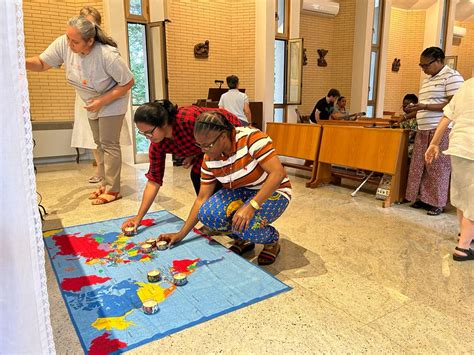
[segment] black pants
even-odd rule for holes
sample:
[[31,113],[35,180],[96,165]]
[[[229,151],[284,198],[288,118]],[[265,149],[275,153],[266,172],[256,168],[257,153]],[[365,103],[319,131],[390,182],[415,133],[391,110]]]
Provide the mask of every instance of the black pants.
[[[200,194],[199,193],[201,181],[200,178],[200,174],[194,173],[191,169],[190,177],[192,181],[194,189],[195,189],[196,195]],[[222,188],[222,185],[218,180],[216,186],[214,193],[218,191]]]

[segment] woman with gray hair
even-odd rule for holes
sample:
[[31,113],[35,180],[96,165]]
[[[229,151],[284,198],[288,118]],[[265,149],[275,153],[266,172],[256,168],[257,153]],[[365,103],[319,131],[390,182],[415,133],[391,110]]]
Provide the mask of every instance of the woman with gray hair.
[[64,64],[67,82],[72,85],[85,104],[84,108],[88,111],[88,118],[99,155],[99,174],[105,177],[98,189],[92,193],[89,197],[94,205],[109,203],[121,198],[120,191],[121,153],[119,139],[123,121],[129,102],[129,92],[134,83],[133,75],[119,54],[115,41],[104,33],[99,26],[82,16],[78,16],[69,19],[66,34],[56,39],[43,53],[38,56],[26,59],[26,69],[34,71],[45,71],[53,67],[58,68]]

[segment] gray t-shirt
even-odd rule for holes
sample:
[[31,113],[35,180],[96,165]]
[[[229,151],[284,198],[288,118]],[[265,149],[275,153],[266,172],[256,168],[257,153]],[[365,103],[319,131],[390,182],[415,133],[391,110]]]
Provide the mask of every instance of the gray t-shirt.
[[[133,79],[133,75],[121,57],[117,48],[97,42],[95,42],[91,52],[87,55],[74,53],[67,44],[67,37],[64,35],[59,37],[40,55],[40,59],[50,66],[59,68],[63,63],[65,68],[67,82],[73,86],[86,105],[90,98],[97,97],[107,92],[117,85],[122,86],[128,83]],[[98,112],[87,112],[89,119],[96,119],[100,117],[112,116],[125,114],[128,108],[129,102],[129,92],[114,101],[106,105]]]
[[222,95],[218,104],[219,108],[223,108],[232,113],[236,116],[241,120],[248,122],[247,118],[244,112],[244,104],[249,102],[248,98],[246,94],[241,92],[237,89],[232,89]]

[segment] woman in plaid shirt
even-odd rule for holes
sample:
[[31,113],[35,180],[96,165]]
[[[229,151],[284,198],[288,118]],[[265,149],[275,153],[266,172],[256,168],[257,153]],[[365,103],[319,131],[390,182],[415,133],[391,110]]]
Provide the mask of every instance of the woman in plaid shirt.
[[222,109],[206,108],[195,106],[188,106],[179,108],[168,100],[158,100],[140,106],[135,113],[134,120],[139,131],[138,133],[150,140],[149,155],[150,166],[146,176],[148,180],[143,195],[141,204],[137,215],[129,219],[122,224],[122,229],[133,226],[137,228],[156,197],[163,182],[165,168],[166,154],[174,154],[179,157],[184,158],[183,165],[186,169],[192,167],[190,176],[197,195],[200,191],[200,173],[203,156],[201,149],[197,147],[193,132],[196,119],[200,114],[206,111],[220,111],[231,125],[240,126],[240,122],[236,116]]

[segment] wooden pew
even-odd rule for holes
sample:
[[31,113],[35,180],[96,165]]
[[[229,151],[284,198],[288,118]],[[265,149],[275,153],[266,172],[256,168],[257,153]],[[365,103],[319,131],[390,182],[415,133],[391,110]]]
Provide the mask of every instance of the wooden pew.
[[313,183],[316,176],[316,172],[321,136],[322,129],[320,125],[310,124],[302,124],[266,122],[266,133],[272,138],[274,147],[276,151],[279,155],[306,160],[314,161],[312,167],[291,163],[284,163],[283,165],[312,172],[310,181],[305,185],[308,187]]
[[331,182],[331,164],[384,173],[392,176],[390,194],[384,202],[384,207],[388,207],[394,202],[403,200],[405,192],[408,169],[407,162],[408,131],[401,129],[379,128],[371,128],[343,125],[323,125],[323,130],[317,163],[316,175],[309,187],[314,187]]

